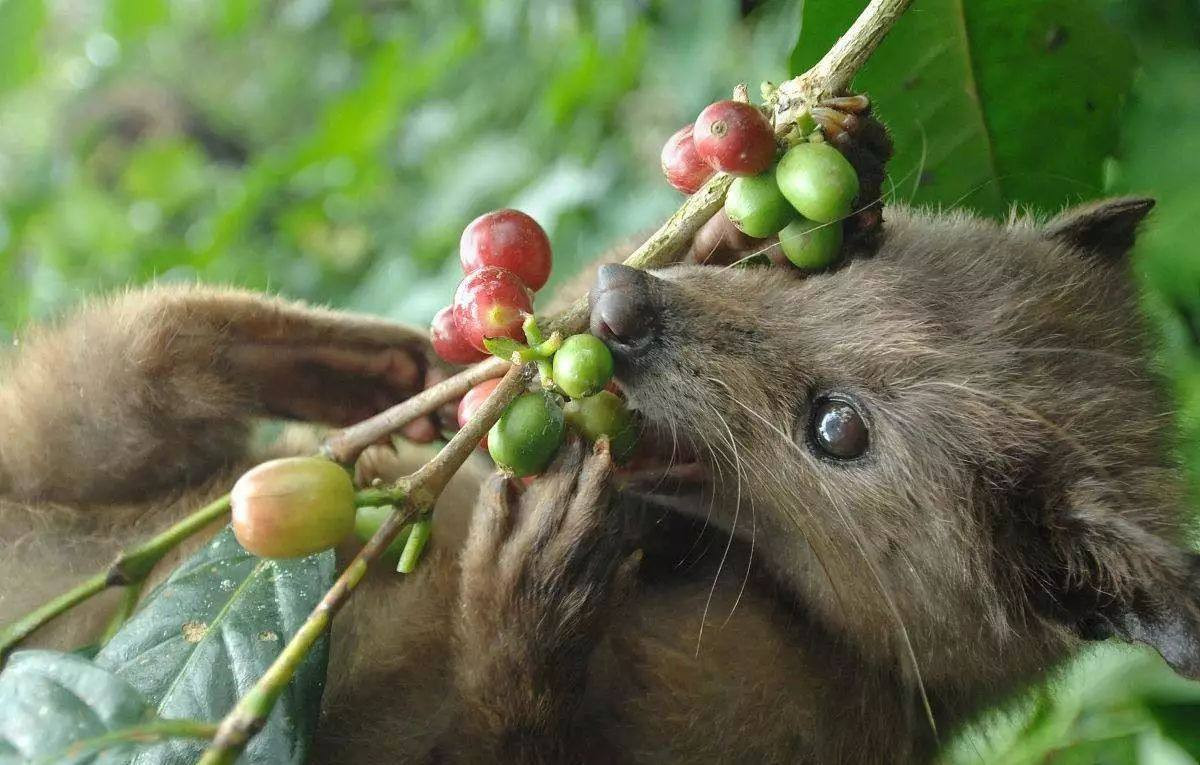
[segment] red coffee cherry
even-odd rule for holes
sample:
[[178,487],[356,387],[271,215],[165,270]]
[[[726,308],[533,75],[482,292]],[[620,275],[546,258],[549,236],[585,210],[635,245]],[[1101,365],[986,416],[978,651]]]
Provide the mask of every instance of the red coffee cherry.
[[449,363],[458,364],[468,364],[483,360],[488,354],[473,347],[467,342],[457,327],[452,306],[448,306],[438,311],[432,321],[430,331],[431,343],[438,356]]
[[460,259],[465,273],[469,274],[482,267],[491,266],[507,269],[515,274],[533,291],[540,289],[549,278],[552,262],[551,244],[543,228],[529,215],[513,209],[503,209],[482,215],[470,223],[463,232],[460,242]]
[[696,151],[702,159],[715,169],[737,175],[756,175],[768,169],[774,159],[776,148],[772,127],[763,114],[751,104],[729,100],[713,103],[704,109],[695,122],[694,137]]
[[663,148],[661,156],[661,165],[663,173],[672,187],[686,194],[693,194],[716,173],[713,168],[702,159],[697,152],[693,137],[693,125],[688,124],[679,130],[669,138]]
[[[460,401],[457,410],[457,420],[460,428],[464,427],[471,419],[475,413],[483,404],[500,382],[500,377],[478,384],[467,392]],[[480,443],[480,447],[487,449],[487,438],[485,434]]]
[[522,327],[523,319],[533,311],[531,294],[522,280],[512,272],[502,268],[487,266],[478,269],[465,277],[456,291],[453,307],[455,322],[460,333],[468,344],[478,350],[485,350],[483,342],[485,338],[506,337],[521,341],[525,339]]

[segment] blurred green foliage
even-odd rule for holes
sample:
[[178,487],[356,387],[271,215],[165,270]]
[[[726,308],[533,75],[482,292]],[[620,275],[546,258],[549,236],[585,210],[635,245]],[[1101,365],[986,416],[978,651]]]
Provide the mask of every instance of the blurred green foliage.
[[[780,80],[824,51],[866,0],[769,0],[745,15],[735,0],[273,0],[0,0],[0,335],[64,309],[86,294],[154,279],[228,282],[421,323],[447,300],[459,275],[455,250],[462,225],[484,210],[518,206],[544,223],[556,248],[556,282],[611,243],[659,222],[680,200],[658,175],[661,141],[738,81]],[[1148,311],[1165,342],[1161,362],[1180,404],[1181,451],[1195,483],[1200,471],[1200,251],[1193,241],[1200,203],[1200,4],[1193,0],[919,1],[859,80],[895,132],[899,151],[892,168],[895,199],[1005,214],[1014,203],[1047,214],[1070,202],[1109,193],[1152,193],[1161,203],[1135,254]],[[1155,656],[1131,647],[1099,646],[1047,684],[958,737],[944,759],[955,763],[1192,763],[1200,761],[1200,689],[1172,676]]]
[[10,276],[0,287],[0,326],[9,331],[99,289],[158,279],[229,282],[422,322],[448,299],[458,275],[453,255],[464,223],[487,209],[510,204],[528,211],[546,226],[553,239],[560,278],[622,236],[653,225],[678,203],[678,196],[658,180],[658,152],[662,138],[737,80],[784,76],[799,12],[786,4],[759,14],[766,23],[743,25],[734,2],[665,3],[466,0],[375,3],[298,0],[265,4],[236,0],[119,0],[96,4],[6,0],[0,3],[0,114],[0,265]]

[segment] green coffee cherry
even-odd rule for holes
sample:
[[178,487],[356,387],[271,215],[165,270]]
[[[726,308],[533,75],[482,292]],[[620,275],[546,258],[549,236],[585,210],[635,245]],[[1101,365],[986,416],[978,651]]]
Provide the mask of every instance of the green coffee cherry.
[[758,175],[736,178],[729,187],[725,204],[725,211],[733,225],[748,236],[762,238],[776,234],[796,217],[794,208],[779,190],[774,169]]
[[525,393],[511,403],[490,430],[487,439],[489,452],[497,465],[518,477],[536,474],[542,471],[551,461],[564,438],[564,420],[560,398],[544,391]]
[[[392,506],[368,507],[357,507],[354,529],[355,535],[364,543],[370,540],[393,510]],[[403,550],[413,524],[406,524],[400,531],[397,536],[384,552],[382,558],[394,562],[398,560]]]
[[602,391],[595,395],[569,402],[563,409],[567,422],[591,442],[605,436],[609,438],[613,458],[618,461],[622,461],[630,455],[636,445],[638,433],[633,414],[621,398],[609,391]]
[[796,145],[783,156],[776,169],[776,179],[781,193],[801,215],[810,220],[822,223],[836,221],[848,215],[859,192],[859,179],[853,166],[837,149],[827,143],[808,142]]
[[350,477],[344,469],[329,460],[312,457],[296,457],[273,460],[257,466],[240,477],[231,492],[232,527],[241,546],[254,555],[270,558],[302,557],[331,548],[351,532],[355,524],[355,492]]
[[780,246],[790,262],[801,269],[810,270],[819,270],[830,265],[837,259],[842,240],[842,222],[836,222],[823,224],[801,219],[793,222],[779,232]]
[[567,338],[553,357],[552,373],[555,384],[571,398],[580,398],[594,394],[603,389],[611,379],[613,374],[613,358],[609,349],[601,340],[590,334],[578,334]]

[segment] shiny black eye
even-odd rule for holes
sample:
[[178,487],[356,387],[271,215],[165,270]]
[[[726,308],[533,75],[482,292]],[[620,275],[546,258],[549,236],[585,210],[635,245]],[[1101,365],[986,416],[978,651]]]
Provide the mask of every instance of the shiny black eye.
[[817,449],[830,457],[841,460],[851,460],[859,457],[867,451],[869,444],[869,434],[866,422],[857,409],[850,402],[836,398],[827,398],[817,403],[811,425],[811,438]]

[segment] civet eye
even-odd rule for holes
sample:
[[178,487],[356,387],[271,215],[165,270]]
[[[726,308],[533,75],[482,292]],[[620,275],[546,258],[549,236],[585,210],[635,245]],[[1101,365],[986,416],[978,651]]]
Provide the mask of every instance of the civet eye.
[[827,398],[818,402],[811,424],[811,439],[816,448],[829,457],[841,460],[850,460],[862,456],[869,448],[869,432],[866,422],[858,410],[848,401],[837,398]]

